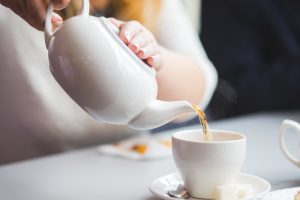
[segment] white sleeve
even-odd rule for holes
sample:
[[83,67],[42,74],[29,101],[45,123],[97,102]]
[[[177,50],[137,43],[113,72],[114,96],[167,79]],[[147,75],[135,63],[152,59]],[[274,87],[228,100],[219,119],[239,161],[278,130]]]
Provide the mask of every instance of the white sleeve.
[[8,162],[43,155],[76,147],[94,145],[126,137],[131,136],[136,132],[126,126],[120,126],[104,124],[97,122],[85,113],[63,90],[58,84],[50,72],[47,51],[45,47],[44,34],[28,25],[25,21],[15,14],[9,9],[0,5],[0,100],[0,145],[1,149],[0,162]]
[[205,81],[205,88],[204,95],[199,104],[201,109],[205,109],[207,106],[211,98],[216,87],[217,81],[217,74],[216,70],[213,65],[208,58],[201,43],[196,31],[187,17],[184,10],[183,6],[179,0],[163,0],[160,13],[158,20],[157,28],[154,34],[158,42],[163,46],[169,49],[182,54],[190,57],[194,59],[199,65],[204,75]]

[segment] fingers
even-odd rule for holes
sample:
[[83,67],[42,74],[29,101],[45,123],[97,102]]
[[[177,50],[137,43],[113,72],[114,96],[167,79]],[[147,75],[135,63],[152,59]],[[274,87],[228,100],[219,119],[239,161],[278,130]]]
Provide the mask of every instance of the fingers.
[[53,26],[53,30],[57,27],[61,25],[63,23],[63,19],[58,14],[53,12],[52,14],[51,21],[51,22]]
[[138,53],[137,52],[137,56],[141,59],[145,59],[158,53],[159,53],[159,51],[157,47],[157,44],[153,43],[151,43],[141,48],[140,49]]
[[129,21],[131,22],[123,23],[120,26],[120,38],[126,43],[124,44],[128,44],[132,39],[138,32],[142,31],[142,27],[143,28],[139,22],[135,21]]
[[30,24],[39,30],[43,30],[44,27],[43,26],[45,19],[47,6],[45,2],[40,0],[26,0],[26,10],[25,12],[27,13],[26,16],[29,23]]
[[128,46],[140,59],[145,60],[148,65],[155,68],[156,71],[159,71],[161,68],[163,63],[162,61],[160,49],[155,39],[152,34],[152,33],[145,29],[142,29],[140,32],[136,33],[136,35],[128,42]]
[[151,42],[154,43],[154,41],[150,34],[147,32],[143,30],[134,35],[130,41],[128,42],[128,46],[134,53],[138,53],[142,47],[144,47],[150,44]]
[[152,34],[152,33],[142,26],[139,22],[135,21],[125,22],[112,18],[110,18],[110,20],[114,25],[120,29],[120,35],[119,35],[121,39],[138,57],[146,62],[149,66],[154,67],[156,71],[160,70],[162,66],[162,61],[160,49],[155,39]]
[[[46,12],[48,6],[49,0],[0,0],[0,3],[4,6],[8,7],[9,8],[35,28],[39,30],[43,30],[44,29],[43,25],[45,20]],[[61,9],[67,6],[70,1],[71,0],[53,0],[53,3],[54,9]],[[61,18],[55,15],[53,21],[54,19],[55,23],[59,23]]]
[[154,68],[158,73],[159,69],[160,71],[163,65],[161,54],[157,54],[155,55],[154,55],[146,59],[146,61],[150,66],[154,67]]
[[120,28],[123,22],[114,18],[107,18],[118,28]]
[[54,9],[59,10],[63,9],[69,4],[70,0],[54,0],[52,1]]

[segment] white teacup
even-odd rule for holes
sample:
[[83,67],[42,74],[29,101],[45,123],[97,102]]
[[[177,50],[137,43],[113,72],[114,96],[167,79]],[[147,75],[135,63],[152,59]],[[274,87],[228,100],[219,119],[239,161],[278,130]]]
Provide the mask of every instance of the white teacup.
[[295,165],[298,167],[300,167],[300,160],[291,154],[287,147],[286,148],[285,137],[286,130],[290,128],[296,130],[299,135],[300,135],[300,124],[292,120],[284,120],[281,125],[279,133],[279,141],[280,147],[283,153],[289,161],[290,161]]
[[240,133],[218,130],[211,130],[214,140],[209,142],[205,141],[204,136],[201,130],[185,130],[173,134],[172,139],[172,146],[173,158],[190,196],[197,198],[213,199],[216,198],[216,186],[233,184],[238,174],[239,174],[244,161],[246,149],[246,137]]

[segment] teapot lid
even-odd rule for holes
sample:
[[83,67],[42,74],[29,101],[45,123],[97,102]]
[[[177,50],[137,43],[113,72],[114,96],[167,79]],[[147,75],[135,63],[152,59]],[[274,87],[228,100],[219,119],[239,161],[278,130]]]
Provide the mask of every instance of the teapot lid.
[[155,76],[156,74],[156,72],[154,68],[152,68],[145,63],[132,52],[127,46],[120,38],[119,36],[120,30],[106,18],[104,17],[100,17],[99,20],[107,32],[111,37],[114,41],[115,40],[118,45],[139,65],[145,69],[150,74]]
[[[115,41],[116,41],[116,44],[120,46],[126,54],[130,56],[134,61],[144,69],[151,75],[154,76],[156,75],[156,72],[154,68],[152,68],[145,63],[134,54],[120,38],[119,35],[119,29],[106,18],[104,17],[100,17],[99,20],[106,31],[107,34]],[[44,26],[44,30],[46,47],[49,48],[49,45],[52,34],[52,29],[51,18],[53,10],[53,5],[51,2],[47,10],[45,22]],[[79,13],[79,15],[87,17],[91,17],[89,14],[89,0],[83,0],[81,9]]]

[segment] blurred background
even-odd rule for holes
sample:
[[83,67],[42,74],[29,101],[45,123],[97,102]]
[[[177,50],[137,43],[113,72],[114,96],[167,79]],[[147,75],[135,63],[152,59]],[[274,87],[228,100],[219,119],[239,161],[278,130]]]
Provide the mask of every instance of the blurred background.
[[[243,1],[235,0],[178,0],[179,5],[172,7],[172,0],[166,1],[155,0],[135,1],[125,0],[119,1],[111,0],[112,8],[108,9],[99,9],[107,6],[108,0],[94,1],[92,12],[95,16],[107,16],[120,17],[124,20],[141,20],[145,26],[155,33],[154,35],[167,46],[184,53],[189,53],[198,59],[201,64],[211,66],[212,62],[219,75],[217,87],[209,104],[205,111],[210,121],[258,112],[285,110],[296,110],[300,108],[300,14],[300,2],[296,1],[274,0],[247,0]],[[112,126],[99,124],[93,120],[74,103],[59,87],[49,72],[47,56],[42,33],[31,29],[18,17],[0,6],[0,19],[1,25],[7,27],[1,33],[2,58],[0,72],[0,89],[5,95],[1,96],[0,111],[1,115],[0,130],[0,163],[6,163],[64,151],[79,148],[116,141],[140,133],[123,126]],[[158,17],[161,2],[168,2],[169,9],[163,11],[172,23],[179,21],[185,27],[191,24],[194,29],[190,31],[181,30],[181,25],[171,24],[174,29],[166,30],[167,20],[155,21]],[[183,123],[172,123],[151,131],[155,132],[198,123],[199,119],[195,118]],[[71,5],[59,13],[66,18],[73,16],[80,6],[76,3],[81,1],[73,0]],[[184,34],[191,34],[192,36],[177,38],[177,41],[171,41],[169,32],[178,30]],[[16,59],[9,59],[12,55],[27,60],[21,63]],[[145,16],[141,15],[141,10],[139,6],[145,6]],[[127,12],[122,12],[122,6],[126,6]],[[12,19],[19,26],[12,26]],[[153,7],[146,7],[147,3],[151,3]],[[29,56],[25,54],[29,52],[35,52]],[[171,8],[175,8],[176,12],[171,12]],[[15,37],[12,42],[9,37]],[[205,51],[210,62],[206,59]],[[25,41],[23,47],[19,46]]]
[[216,119],[250,113],[259,111],[294,110],[299,109],[300,105],[300,33],[300,16],[298,12],[300,5],[299,1],[269,0],[264,1],[254,0],[239,1],[237,0],[203,0],[201,8],[201,26],[200,37],[207,54],[210,59],[214,64],[219,74],[219,83],[212,100],[209,109],[212,119]]
[[201,1],[183,1],[186,10],[190,20],[198,31],[201,41],[208,56],[218,71],[219,77],[218,85],[213,98],[207,111],[210,119],[212,120],[260,111],[291,110],[295,110],[300,108],[300,26],[300,16],[297,11],[300,7],[300,3],[295,1],[271,0],[264,1],[254,0],[239,1],[237,0],[203,0]]

